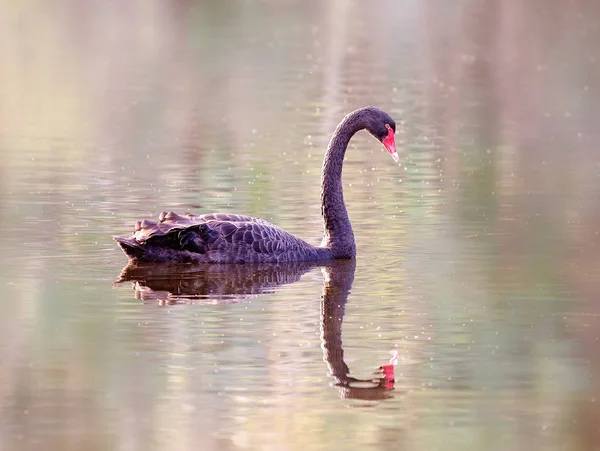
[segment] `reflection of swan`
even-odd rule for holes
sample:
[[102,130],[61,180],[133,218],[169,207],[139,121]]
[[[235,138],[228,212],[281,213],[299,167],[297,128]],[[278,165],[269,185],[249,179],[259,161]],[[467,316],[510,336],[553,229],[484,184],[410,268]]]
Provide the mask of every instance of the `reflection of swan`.
[[321,306],[321,338],[324,360],[334,381],[334,385],[340,388],[342,397],[369,400],[379,400],[391,397],[390,390],[394,387],[393,364],[382,365],[371,379],[358,379],[351,377],[349,369],[344,360],[341,335],[345,306],[353,283],[356,265],[356,260],[332,260],[326,263],[304,262],[291,262],[275,264],[222,265],[216,264],[188,265],[163,265],[151,264],[126,266],[115,283],[133,282],[137,298],[146,301],[157,301],[162,304],[214,302],[234,302],[253,296],[274,291],[277,287],[298,281],[302,275],[320,265],[324,277]]
[[342,345],[342,327],[346,303],[353,283],[356,263],[353,259],[349,261],[339,261],[334,264],[322,268],[324,279],[323,292],[321,304],[321,339],[324,359],[334,380],[334,385],[339,387],[343,398],[349,398],[367,400],[380,400],[392,397],[390,391],[394,387],[393,368],[394,355],[390,364],[379,367],[379,372],[369,379],[357,379],[349,375],[350,371],[344,360],[344,351]]
[[136,298],[146,301],[155,300],[168,304],[185,303],[220,302],[234,301],[263,293],[272,292],[277,287],[298,281],[303,274],[317,266],[315,262],[288,262],[276,264],[256,264],[234,265],[204,264],[193,265],[179,264],[162,265],[156,264],[130,264],[123,268],[119,277],[115,284],[118,285],[125,282],[132,282],[135,290]]

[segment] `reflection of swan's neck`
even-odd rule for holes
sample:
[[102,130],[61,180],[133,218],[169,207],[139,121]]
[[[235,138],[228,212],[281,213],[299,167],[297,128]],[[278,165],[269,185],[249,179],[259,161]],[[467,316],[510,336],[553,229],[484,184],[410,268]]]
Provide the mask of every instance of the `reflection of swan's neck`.
[[359,110],[346,116],[338,126],[335,131],[328,146],[323,162],[321,188],[322,213],[325,231],[322,246],[329,248],[335,258],[353,258],[356,254],[356,250],[353,232],[344,200],[342,181],[342,169],[345,153],[350,140],[357,131],[366,128]]
[[321,307],[321,340],[323,352],[323,358],[328,367],[329,372],[335,379],[337,383],[342,383],[346,380],[349,373],[348,367],[344,361],[344,352],[342,346],[342,326],[346,303],[354,280],[355,260],[333,262],[334,265],[322,268],[324,280]]
[[344,352],[342,346],[342,327],[345,305],[326,301],[325,296],[321,306],[321,340],[323,352],[323,358],[328,367],[329,372],[335,379],[337,383],[342,383],[347,377],[349,373],[349,369],[344,360]]
[[330,266],[322,268],[324,280],[321,308],[321,346],[323,350],[323,358],[328,368],[330,374],[335,380],[335,384],[341,388],[341,397],[365,400],[381,400],[391,397],[390,391],[393,387],[393,380],[386,379],[383,374],[379,373],[372,378],[364,380],[356,379],[349,375],[350,371],[344,360],[344,351],[342,345],[342,327],[346,303],[353,283],[356,263],[354,259],[334,261]]

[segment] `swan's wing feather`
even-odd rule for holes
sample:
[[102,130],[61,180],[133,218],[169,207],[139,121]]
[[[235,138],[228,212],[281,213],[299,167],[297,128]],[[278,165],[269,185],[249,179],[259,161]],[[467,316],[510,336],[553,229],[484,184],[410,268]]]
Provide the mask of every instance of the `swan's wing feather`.
[[136,230],[131,238],[141,243],[143,243],[153,236],[162,236],[173,231],[175,229],[179,230],[214,221],[241,223],[245,222],[268,223],[261,219],[248,216],[233,214],[215,213],[203,215],[194,215],[187,213],[183,215],[179,215],[173,212],[159,214],[159,222],[148,220],[144,220],[136,224]]
[[[303,253],[310,252],[312,247],[302,240],[280,228],[262,219],[239,215],[218,213],[198,216],[187,214],[182,216],[172,213],[161,213],[157,222],[146,220],[136,224],[136,231],[128,241],[137,247],[136,259],[145,259],[139,256],[142,247],[149,254],[153,252],[161,259],[169,252],[179,253],[193,260],[217,262],[252,262],[272,260],[276,262],[283,253]],[[154,259],[149,255],[148,259]]]

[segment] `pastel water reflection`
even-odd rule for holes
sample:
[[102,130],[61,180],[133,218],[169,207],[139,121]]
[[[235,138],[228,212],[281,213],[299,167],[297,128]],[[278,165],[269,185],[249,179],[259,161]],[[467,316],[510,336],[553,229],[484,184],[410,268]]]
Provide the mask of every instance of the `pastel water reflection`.
[[[600,443],[599,259],[600,251],[600,163],[599,2],[590,1],[379,1],[284,2],[96,2],[0,2],[0,307],[0,448],[4,450],[157,449],[180,450],[415,449],[599,449]],[[353,141],[344,166],[344,191],[358,246],[357,261],[318,266],[159,269],[130,268],[110,237],[130,233],[137,218],[157,216],[162,210],[245,213],[264,218],[317,245],[322,237],[319,198],[320,163],[329,137],[344,113],[369,103],[390,112],[402,129],[395,138],[405,148],[396,166],[366,133]],[[397,356],[393,383],[388,376],[392,350]]]

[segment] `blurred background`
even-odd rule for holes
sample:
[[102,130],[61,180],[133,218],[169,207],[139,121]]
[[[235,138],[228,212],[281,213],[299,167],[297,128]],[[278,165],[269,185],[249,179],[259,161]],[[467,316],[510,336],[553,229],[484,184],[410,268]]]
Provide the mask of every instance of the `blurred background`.
[[[1,450],[201,449],[205,450],[390,449],[600,449],[600,235],[600,2],[593,0],[403,0],[351,1],[189,0],[13,2],[0,0],[0,418]],[[319,269],[309,270],[298,281],[252,298],[205,296],[170,305],[139,299],[129,285],[111,286],[126,262],[110,235],[129,235],[135,221],[164,210],[245,213],[270,220],[316,245],[321,239],[319,180],[323,152],[337,123],[349,110],[369,104],[385,109],[400,125],[396,140],[404,146],[398,165],[364,132],[351,142],[344,170],[345,195],[360,253],[343,323],[344,356],[352,374],[366,376],[398,350],[397,383],[388,400],[355,400],[335,387],[323,356],[320,310],[323,276]]]

